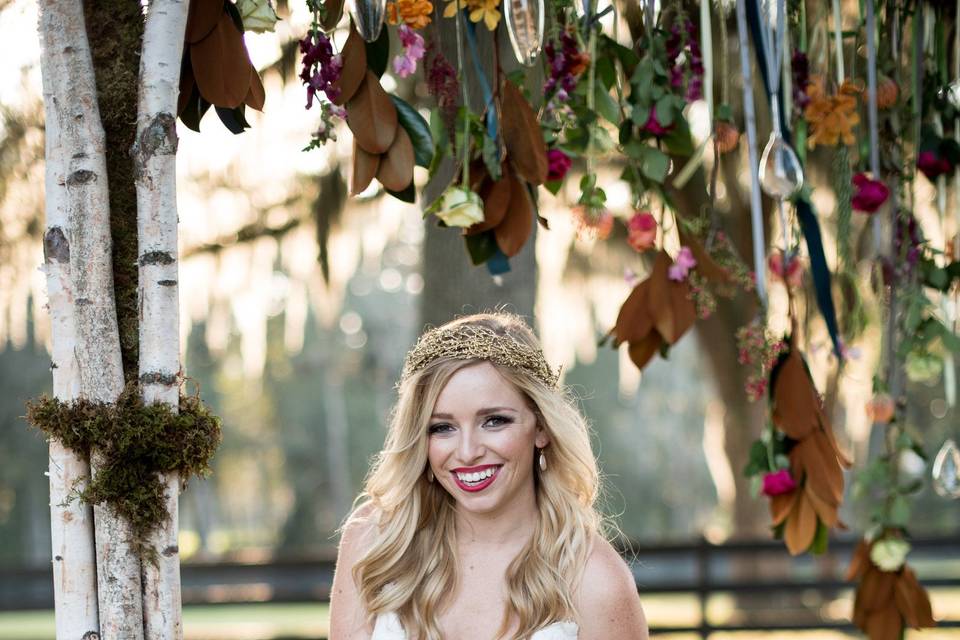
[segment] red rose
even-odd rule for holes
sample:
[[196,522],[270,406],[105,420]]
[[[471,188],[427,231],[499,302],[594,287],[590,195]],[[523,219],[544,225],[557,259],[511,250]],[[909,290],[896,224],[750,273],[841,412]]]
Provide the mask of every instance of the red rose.
[[882,181],[870,179],[867,175],[861,172],[852,177],[852,183],[856,188],[856,192],[851,198],[851,205],[856,210],[867,213],[875,213],[879,208],[886,201],[889,196],[889,189]]
[[918,168],[931,182],[941,175],[951,172],[953,168],[950,162],[945,158],[941,157],[932,151],[923,151],[918,154],[917,163]]
[[762,492],[769,497],[788,493],[796,489],[797,485],[787,469],[782,469],[776,472],[766,473],[763,477],[763,483]]
[[548,169],[547,181],[559,181],[564,178],[573,161],[562,151],[558,149],[551,149],[547,151]]

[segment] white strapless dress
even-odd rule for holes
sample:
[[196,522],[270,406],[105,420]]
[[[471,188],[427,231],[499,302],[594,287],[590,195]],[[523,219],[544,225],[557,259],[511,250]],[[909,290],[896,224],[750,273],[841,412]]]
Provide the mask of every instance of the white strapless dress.
[[[397,614],[391,613],[379,615],[376,620],[375,626],[371,640],[408,640]],[[558,622],[549,625],[533,634],[529,640],[577,640],[578,630],[577,624],[573,622]]]

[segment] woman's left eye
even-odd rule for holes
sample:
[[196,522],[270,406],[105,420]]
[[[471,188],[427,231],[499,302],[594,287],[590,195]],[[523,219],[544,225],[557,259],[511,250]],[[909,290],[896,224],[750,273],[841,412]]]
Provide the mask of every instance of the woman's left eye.
[[514,421],[510,418],[505,416],[498,415],[494,415],[488,417],[484,423],[484,426],[497,427],[512,423]]

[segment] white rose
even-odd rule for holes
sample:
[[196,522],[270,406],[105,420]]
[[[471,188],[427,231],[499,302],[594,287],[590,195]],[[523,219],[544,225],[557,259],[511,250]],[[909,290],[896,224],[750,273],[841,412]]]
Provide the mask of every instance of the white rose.
[[877,567],[884,571],[897,571],[902,567],[911,548],[908,542],[901,539],[893,538],[886,538],[875,543],[872,547],[870,553],[870,559]]
[[257,33],[261,33],[274,30],[275,24],[279,19],[270,1],[271,0],[237,0],[236,5],[242,19],[243,25],[245,30]]
[[484,220],[483,204],[479,195],[467,188],[452,185],[441,197],[436,214],[447,226],[456,227],[469,227]]

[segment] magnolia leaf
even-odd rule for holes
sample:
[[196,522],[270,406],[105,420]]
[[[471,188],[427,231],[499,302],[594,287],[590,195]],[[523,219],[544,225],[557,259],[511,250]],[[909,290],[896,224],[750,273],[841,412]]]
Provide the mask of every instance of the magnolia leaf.
[[339,22],[343,12],[344,0],[324,0],[325,15],[321,22],[321,26],[324,31],[330,32],[336,27]]
[[387,190],[400,192],[412,183],[415,159],[413,146],[409,137],[404,128],[398,127],[395,138],[387,152],[381,156],[379,166],[376,177]]
[[479,265],[484,263],[496,254],[498,250],[496,240],[492,231],[488,231],[483,233],[473,235],[465,236],[466,247],[474,265]]
[[261,79],[254,66],[250,64],[250,88],[243,104],[262,112],[265,102],[265,91]]
[[227,109],[219,106],[215,107],[217,114],[224,125],[234,135],[243,133],[245,129],[250,127],[245,118],[244,109],[244,105],[241,105],[233,109]]
[[376,175],[381,161],[381,154],[370,154],[357,144],[356,140],[354,140],[353,150],[354,154],[353,159],[353,169],[351,179],[351,195],[355,195],[365,190]]
[[341,52],[342,68],[337,80],[331,85],[339,91],[333,103],[337,105],[342,105],[354,97],[367,75],[367,52],[362,38],[352,26],[350,32]]
[[390,48],[388,29],[382,28],[379,36],[374,42],[365,42],[367,67],[379,78],[382,76],[388,67]]
[[216,26],[221,16],[224,12],[224,4],[222,0],[193,0],[189,5],[189,10],[186,28],[186,43],[191,44],[198,42],[210,34]]
[[502,252],[509,258],[514,256],[520,252],[533,230],[533,210],[529,195],[520,180],[512,176],[510,200],[506,213],[502,222],[493,229],[497,244]]
[[181,121],[189,128],[197,132],[200,132],[200,122],[211,105],[200,96],[195,84],[192,88],[192,92],[186,101],[180,115]]
[[347,123],[353,133],[358,144],[370,153],[385,153],[393,142],[398,128],[398,114],[393,102],[382,87],[377,77],[368,70],[364,81],[354,96],[345,106],[348,114]]
[[480,233],[494,228],[503,222],[511,203],[513,191],[513,184],[517,179],[508,171],[501,179],[495,181],[491,178],[486,179],[478,192],[483,201],[484,221],[470,227],[465,231],[469,235]]
[[416,191],[415,186],[412,181],[406,188],[401,191],[394,191],[389,189],[385,189],[388,194],[404,202],[412,204],[416,203]]
[[502,134],[510,160],[520,177],[532,184],[537,185],[545,183],[548,170],[546,147],[537,118],[533,110],[516,85],[508,81],[504,81],[501,90],[501,120]]
[[192,71],[202,96],[216,106],[232,109],[243,103],[250,90],[250,63],[241,32],[237,29],[228,12],[223,11],[213,30],[203,39],[191,45],[190,54]]
[[395,95],[389,94],[396,108],[399,124],[407,133],[413,146],[416,165],[425,168],[430,168],[434,158],[434,145],[430,125],[413,106]]

